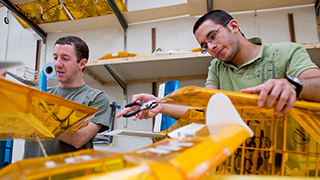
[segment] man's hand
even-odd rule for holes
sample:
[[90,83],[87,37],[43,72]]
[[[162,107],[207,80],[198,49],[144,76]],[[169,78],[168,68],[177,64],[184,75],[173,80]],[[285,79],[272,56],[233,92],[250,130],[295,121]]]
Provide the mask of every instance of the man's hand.
[[[155,117],[158,113],[159,114],[163,107],[162,107],[161,103],[158,103],[158,106],[154,108],[149,110],[147,109],[140,112],[133,116],[132,117],[133,120],[136,120],[137,118],[142,119],[146,119]],[[137,101],[140,102],[144,103],[150,101],[150,100],[154,100],[159,101],[160,99],[150,94],[140,93],[142,94],[137,94],[132,96],[132,101],[133,103]],[[134,111],[140,108],[140,106],[131,106],[133,107],[129,107],[122,110],[115,116],[118,118],[119,118],[123,115],[132,111]]]
[[[262,84],[255,87],[244,89],[240,91],[241,93],[254,94],[259,94],[258,105],[258,106],[267,108],[268,109],[275,105],[275,109],[274,113],[276,114],[280,114],[287,113],[294,105],[296,98],[296,93],[295,88],[297,88],[285,79],[284,78],[282,79],[270,79],[266,82]],[[267,98],[268,94],[270,96]],[[276,102],[277,100],[277,104],[275,104]]]
[[0,76],[1,78],[5,78],[7,73],[7,71],[5,70],[1,71],[3,70],[0,71]]

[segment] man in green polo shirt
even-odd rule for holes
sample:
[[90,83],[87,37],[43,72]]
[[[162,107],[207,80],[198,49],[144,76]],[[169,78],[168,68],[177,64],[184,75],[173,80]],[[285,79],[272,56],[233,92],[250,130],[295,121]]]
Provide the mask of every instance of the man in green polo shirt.
[[[294,105],[297,98],[309,101],[320,102],[320,93],[318,93],[320,88],[320,70],[311,60],[306,50],[300,45],[293,43],[286,43],[264,44],[261,38],[257,38],[246,39],[240,30],[238,22],[229,14],[220,10],[215,10],[206,14],[198,19],[193,28],[193,32],[197,41],[200,45],[203,53],[207,52],[214,57],[209,68],[208,77],[204,88],[239,92],[253,94],[259,94],[258,106],[267,108],[268,109],[274,106],[274,114],[283,114],[288,112]],[[188,109],[188,107],[160,103],[156,108],[149,110],[145,110],[133,116],[133,120],[151,118],[155,116],[159,113],[165,114],[178,120]],[[145,102],[151,100],[161,100],[151,94],[141,94],[133,95],[132,102],[138,101]],[[290,169],[299,168],[301,164],[293,163],[292,161],[299,162],[298,158],[294,157],[290,157],[286,164]],[[287,135],[292,134],[300,134],[304,147],[306,138],[305,138],[302,131],[297,128],[292,128],[292,133],[288,130]],[[125,114],[138,108],[139,107],[130,107],[123,110],[117,114],[118,118]],[[293,143],[287,142],[287,150],[298,150],[297,146]],[[278,154],[273,154],[280,164],[282,161]],[[262,140],[266,137],[254,137]],[[283,159],[287,159],[287,155],[283,155]]]

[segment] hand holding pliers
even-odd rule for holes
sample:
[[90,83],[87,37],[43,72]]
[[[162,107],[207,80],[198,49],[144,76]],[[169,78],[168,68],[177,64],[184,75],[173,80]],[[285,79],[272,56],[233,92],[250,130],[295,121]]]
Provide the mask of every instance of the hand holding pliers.
[[123,117],[130,117],[135,115],[141,111],[145,110],[146,109],[151,109],[155,108],[158,104],[159,103],[155,100],[151,100],[145,103],[139,102],[130,103],[126,105],[125,104],[125,108],[129,107],[136,106],[136,105],[141,106],[140,108],[135,111],[133,111],[123,115]]

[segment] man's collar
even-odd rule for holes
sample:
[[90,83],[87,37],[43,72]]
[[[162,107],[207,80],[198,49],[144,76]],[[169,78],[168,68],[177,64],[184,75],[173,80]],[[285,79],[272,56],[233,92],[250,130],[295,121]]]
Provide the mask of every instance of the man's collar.
[[265,46],[263,39],[259,37],[255,37],[247,39],[248,41],[256,45],[261,45],[260,51],[259,52],[257,56],[251,61],[250,62],[256,61],[257,60],[262,59],[263,51],[263,50]]

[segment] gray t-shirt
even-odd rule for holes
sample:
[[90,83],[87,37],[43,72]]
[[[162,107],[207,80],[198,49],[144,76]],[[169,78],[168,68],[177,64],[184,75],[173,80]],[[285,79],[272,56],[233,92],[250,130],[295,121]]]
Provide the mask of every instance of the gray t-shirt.
[[[85,84],[79,87],[71,88],[65,88],[58,86],[53,87],[49,88],[47,92],[70,100],[84,105],[92,107],[99,108],[98,112],[94,116],[91,122],[103,125],[99,132],[101,132],[107,129],[109,125],[110,111],[109,99],[108,95],[104,92],[90,87]],[[92,137],[91,140],[78,149],[73,146],[61,141],[56,138],[53,140],[46,140],[42,141],[44,147],[46,151],[47,155],[52,155],[70,152],[77,151],[77,150],[93,148],[93,141],[94,137]],[[40,157],[44,156],[39,146],[38,142],[30,141],[26,141],[25,144],[24,158]]]

